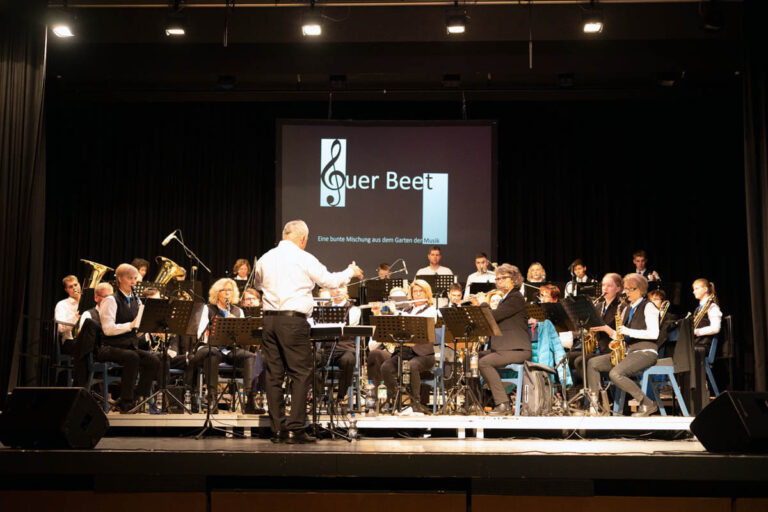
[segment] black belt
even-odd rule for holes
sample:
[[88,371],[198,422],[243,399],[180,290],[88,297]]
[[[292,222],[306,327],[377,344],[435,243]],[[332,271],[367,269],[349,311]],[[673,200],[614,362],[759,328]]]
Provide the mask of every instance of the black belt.
[[299,317],[305,319],[307,318],[307,315],[303,313],[295,311],[279,311],[267,310],[263,312],[264,316],[280,316]]

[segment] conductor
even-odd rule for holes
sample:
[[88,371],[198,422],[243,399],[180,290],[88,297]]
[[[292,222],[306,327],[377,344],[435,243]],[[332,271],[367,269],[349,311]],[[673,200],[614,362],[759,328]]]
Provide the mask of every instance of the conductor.
[[[306,398],[310,383],[313,362],[310,341],[310,326],[306,319],[311,316],[314,303],[312,293],[315,284],[325,288],[335,289],[346,285],[352,277],[363,277],[362,270],[352,262],[345,271],[332,273],[312,255],[304,250],[307,244],[309,231],[305,222],[301,220],[292,220],[285,225],[282,234],[282,241],[273,249],[264,254],[255,266],[255,286],[262,291],[264,317],[262,351],[265,367],[265,385],[273,434],[271,442],[293,444],[315,442],[315,438],[306,432]],[[291,377],[290,395],[291,399],[291,414],[286,418],[282,386],[285,375]]]

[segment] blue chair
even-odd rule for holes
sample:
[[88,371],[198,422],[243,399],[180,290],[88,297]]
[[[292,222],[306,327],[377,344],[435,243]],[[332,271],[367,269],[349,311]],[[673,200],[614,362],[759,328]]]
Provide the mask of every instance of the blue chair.
[[[361,339],[359,336],[355,338],[355,364],[353,370],[351,385],[347,388],[348,406],[351,409],[354,396],[357,404],[359,405],[361,398],[361,391],[359,378],[360,374],[360,351]],[[328,373],[324,383],[331,386],[338,385],[338,376],[340,372],[340,367],[336,365],[327,365],[317,369]]]
[[54,361],[53,365],[54,371],[54,385],[58,384],[59,375],[64,371],[66,374],[66,387],[72,387],[73,383],[73,361],[71,356],[66,354],[61,354],[61,343],[59,333],[55,331],[54,342],[55,347],[54,356]]
[[713,374],[711,368],[715,361],[718,343],[718,337],[719,336],[715,335],[712,340],[709,352],[706,358],[705,371],[712,390],[714,396],[718,396],[720,393]]
[[[420,382],[433,388],[433,397],[432,410],[433,414],[437,412],[438,400],[441,404],[445,404],[446,399],[444,375],[445,330],[445,326],[435,330],[436,344],[439,343],[439,354],[438,365],[432,369],[432,378],[423,380]],[[419,390],[414,390],[415,395],[419,394]],[[441,399],[437,400],[439,396]]]
[[[103,393],[102,400],[105,413],[109,413],[109,388],[110,384],[121,381],[121,376],[111,376],[109,370],[117,368],[123,368],[119,364],[111,362],[103,362],[95,361],[92,354],[89,357],[89,372],[88,376],[87,389],[91,390],[93,386],[101,383],[103,387]],[[96,378],[100,372],[101,378]]]
[[[523,372],[524,364],[511,364],[500,370],[502,383],[514,385],[516,392],[515,405],[515,416],[520,416],[521,402],[523,383]],[[538,362],[538,342],[532,342],[532,362]]]
[[[655,365],[634,376],[635,379],[639,378],[641,382],[640,386],[648,396],[649,388],[659,408],[659,412],[663,416],[667,415],[662,402],[659,390],[669,380],[681,410],[683,416],[690,416],[674,374],[674,365],[672,357],[671,358],[659,359]],[[616,388],[614,400],[613,411],[618,414],[623,412],[626,394],[623,390]],[[665,377],[660,382],[654,381],[653,376],[660,376]]]

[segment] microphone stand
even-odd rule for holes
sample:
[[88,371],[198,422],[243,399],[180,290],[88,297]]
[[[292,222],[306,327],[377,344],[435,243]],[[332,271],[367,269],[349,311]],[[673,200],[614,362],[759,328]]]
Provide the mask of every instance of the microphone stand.
[[[179,232],[179,237],[175,236],[173,238],[179,242],[184,250],[186,255],[190,260],[194,260],[210,274],[212,273],[209,267],[183,242],[183,237],[180,229]],[[190,276],[192,281],[195,281],[195,275],[196,270],[197,270],[195,266],[191,266],[191,272]]]

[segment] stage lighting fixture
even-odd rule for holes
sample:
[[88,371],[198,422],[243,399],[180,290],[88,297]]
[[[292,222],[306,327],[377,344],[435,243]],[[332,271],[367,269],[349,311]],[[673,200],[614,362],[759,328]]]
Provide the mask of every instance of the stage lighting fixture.
[[166,24],[165,32],[167,36],[182,36],[186,34],[185,26],[186,26],[185,20],[183,14],[179,12],[174,12],[169,14]]
[[311,0],[309,10],[305,12],[302,18],[302,35],[306,37],[316,37],[322,35],[322,30],[321,15],[314,10],[315,1]]
[[601,33],[604,27],[603,14],[601,9],[596,6],[596,2],[593,0],[588,7],[584,8],[582,16],[582,25],[584,33],[592,34]]
[[64,8],[53,11],[48,19],[52,31],[58,38],[65,38],[74,37],[75,33],[73,19],[72,15],[66,10],[66,4]]
[[75,33],[73,33],[70,25],[65,23],[53,24],[52,29],[53,33],[58,37],[63,38],[73,37]]
[[448,35],[455,34],[462,34],[466,32],[467,26],[467,17],[465,13],[455,13],[453,14],[448,14],[446,18],[446,31]]

